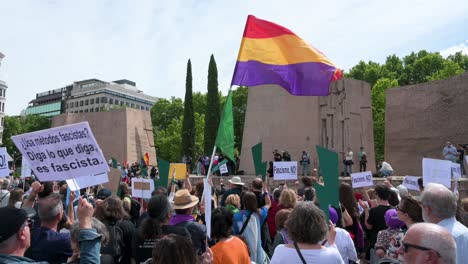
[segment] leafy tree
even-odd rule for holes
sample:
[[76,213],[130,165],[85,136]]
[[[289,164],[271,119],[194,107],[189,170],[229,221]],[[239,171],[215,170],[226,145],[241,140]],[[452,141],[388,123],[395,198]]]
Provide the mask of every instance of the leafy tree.
[[204,146],[204,151],[207,155],[211,155],[216,137],[219,123],[220,119],[220,100],[218,92],[218,75],[216,63],[213,55],[211,55],[209,64],[208,75],[208,85],[207,102],[205,116],[205,123]]
[[195,143],[195,121],[193,105],[192,94],[192,74],[191,63],[190,58],[187,63],[186,84],[186,90],[184,104],[184,114],[182,130],[181,137],[182,135],[182,151],[181,156],[186,155],[193,158]]
[[163,130],[167,128],[171,123],[173,119],[179,119],[183,114],[183,101],[179,98],[171,97],[171,100],[163,99],[159,99],[156,103],[151,109],[151,116],[153,127],[158,130]]
[[447,59],[456,63],[465,71],[467,71],[468,69],[468,55],[464,55],[461,51],[459,52],[454,53],[456,54],[450,55],[447,58]]
[[199,113],[201,115],[205,115],[206,107],[206,102],[207,98],[206,94],[200,92],[197,92],[193,93],[193,108],[195,113]]
[[455,62],[451,60],[445,60],[443,63],[443,68],[436,72],[431,76],[430,75],[429,80],[439,80],[446,79],[453,76],[458,75],[464,72],[464,69],[461,68],[460,65]]
[[234,130],[235,142],[235,148],[239,150],[241,149],[243,136],[245,117],[247,107],[248,89],[247,87],[239,87],[232,91],[233,105]]
[[[18,150],[12,141],[11,136],[17,135],[50,128],[51,124],[50,120],[46,117],[38,115],[27,115],[25,116],[5,116],[4,119],[3,144],[2,146],[7,148],[8,153],[13,156],[13,152],[19,154]],[[18,163],[14,165],[19,165]]]

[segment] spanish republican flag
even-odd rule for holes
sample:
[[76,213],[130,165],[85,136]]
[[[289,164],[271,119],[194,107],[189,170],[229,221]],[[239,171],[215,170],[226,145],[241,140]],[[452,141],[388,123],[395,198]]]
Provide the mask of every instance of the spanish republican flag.
[[248,86],[255,86],[265,84],[275,84],[280,86],[287,90],[290,94],[300,96],[327,96],[329,93],[329,87],[331,82],[342,78],[343,74],[325,55],[304,41],[288,29],[274,23],[256,18],[255,16],[249,15],[247,20],[231,85]]
[[144,159],[143,157],[146,166],[150,165],[149,164],[149,155],[147,151],[144,155]]

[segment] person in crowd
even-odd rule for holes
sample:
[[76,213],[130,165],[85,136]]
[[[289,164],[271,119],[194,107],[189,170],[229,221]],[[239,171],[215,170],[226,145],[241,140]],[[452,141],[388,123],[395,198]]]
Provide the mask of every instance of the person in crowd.
[[[21,209],[9,207],[2,207],[0,211],[0,263],[28,263],[47,264],[43,261],[37,262],[23,255],[30,246],[31,229],[32,221],[31,219],[35,212],[32,208],[23,208]],[[97,233],[92,227],[92,217],[94,209],[91,204],[84,199],[80,198],[77,209],[77,216],[79,223],[79,230],[78,241],[81,252],[80,256],[82,263],[99,263],[100,251],[100,245],[101,235]]]
[[225,201],[228,196],[232,194],[235,194],[241,197],[242,190],[245,183],[243,183],[240,177],[236,176],[235,176],[231,179],[227,181],[230,183],[230,189],[225,192],[222,197],[220,202],[220,206],[225,206]]
[[359,207],[355,195],[354,191],[351,185],[347,183],[340,183],[339,192],[339,200],[341,204],[347,211],[351,219],[351,224],[344,227],[351,235],[352,233],[353,240],[356,250],[360,253],[362,253],[364,249],[364,232],[360,220],[360,216]]
[[[79,239],[80,233],[79,222],[74,222],[70,230],[71,242],[71,247],[73,251],[73,254],[68,261],[67,264],[80,264],[81,258],[81,252],[79,244]],[[110,239],[109,233],[105,225],[100,221],[94,217],[92,219],[91,228],[95,230],[96,232],[101,235],[101,248],[109,243]],[[106,256],[101,254],[100,259],[100,264],[110,264],[114,263],[112,258],[110,256]]]
[[344,176],[350,176],[352,173],[352,165],[354,164],[353,159],[353,155],[354,155],[350,147],[348,147],[346,152],[342,152],[344,155],[344,161],[343,159],[344,167]]
[[273,158],[275,162],[277,162],[282,161],[282,157],[280,153],[279,153],[277,149],[276,148],[273,152]]
[[457,253],[457,263],[464,263],[468,258],[468,251],[466,250],[468,247],[468,228],[463,225],[455,219],[457,204],[456,198],[452,191],[440,184],[434,183],[425,184],[425,189],[421,196],[422,210],[422,215],[425,222],[436,224],[447,229],[454,239],[456,243]]
[[390,205],[394,207],[398,205],[400,201],[400,197],[399,194],[398,189],[391,187],[390,190],[390,195],[388,200]]
[[400,184],[396,186],[396,188],[398,191],[401,198],[409,195],[409,191],[408,190],[404,185]]
[[302,175],[304,176],[308,176],[309,167],[310,163],[310,158],[308,153],[304,150],[303,149],[300,162],[302,170]]
[[282,154],[282,160],[285,161],[291,161],[291,157],[288,151],[283,151]]
[[330,223],[330,229],[327,240],[331,247],[325,247],[319,243],[324,240],[327,234],[328,228],[323,211],[321,210],[311,202],[301,202],[293,209],[286,223],[287,232],[291,243],[286,245],[280,245],[276,248],[271,260],[271,264],[279,264],[290,263],[294,264],[307,263],[327,263],[332,264],[336,263],[340,264],[344,263],[336,247],[335,242],[336,231],[334,225]]
[[217,240],[217,243],[213,246],[211,248],[213,254],[214,264],[250,264],[249,252],[246,244],[239,238],[232,235],[233,215],[229,209],[220,206],[213,211],[211,220],[212,230],[211,234],[213,238]]
[[446,229],[437,225],[429,223],[418,223],[411,226],[406,233],[405,238],[401,241],[401,245],[397,252],[397,253],[403,257],[404,263],[419,264],[446,264],[465,263],[456,261],[456,245],[454,239]]
[[[338,211],[334,207],[330,206],[329,209],[329,214],[331,222],[335,225],[336,236],[335,241],[336,246],[342,258],[345,263],[354,263],[358,261],[356,250],[352,239],[349,232],[344,229],[337,227],[336,224],[340,221]],[[327,246],[329,246],[328,244],[327,242]]]
[[269,231],[270,236],[270,240],[273,241],[276,235],[276,231],[277,231],[276,227],[275,220],[276,213],[280,210],[279,203],[279,198],[281,194],[281,192],[280,188],[276,188],[273,190],[273,194],[271,198],[270,196],[271,205],[269,211],[268,209],[267,223]]
[[445,160],[448,160],[453,162],[457,162],[459,154],[457,150],[452,144],[451,142],[446,142],[446,146],[443,149],[442,154]]
[[175,193],[173,208],[174,208],[176,214],[171,218],[170,223],[171,226],[185,228],[189,231],[192,242],[196,252],[200,256],[206,249],[205,245],[206,235],[206,228],[204,225],[197,223],[192,215],[194,207],[198,204],[199,200],[196,196],[191,195],[187,189],[182,189]]
[[423,178],[421,176],[419,179],[418,177],[417,183],[419,188],[419,192],[422,193],[424,190]]
[[360,170],[358,171],[362,172],[366,171],[367,159],[367,154],[364,150],[364,147],[360,147],[360,151],[358,153],[358,158],[360,166]]
[[252,188],[251,190],[256,196],[259,209],[265,205],[265,196],[268,194],[263,192],[263,182],[261,178],[255,178],[252,182]]
[[41,221],[40,227],[34,227],[31,231],[31,245],[25,255],[27,257],[39,261],[46,261],[50,263],[65,263],[69,257],[71,257],[72,253],[70,241],[70,233],[59,233],[58,225],[62,218],[64,211],[60,195],[53,193],[40,201],[38,209],[38,214]]
[[358,202],[364,210],[364,219],[365,225],[368,230],[368,240],[370,245],[367,251],[367,257],[371,258],[375,255],[374,246],[376,242],[378,232],[382,230],[386,229],[385,216],[386,211],[392,208],[388,202],[390,195],[390,189],[386,185],[380,184],[375,187],[375,191],[377,203],[377,207],[369,208],[368,204],[361,201]]
[[3,179],[2,184],[1,182],[0,197],[0,207],[4,207],[8,205],[9,197],[10,197],[10,193],[9,189],[8,189],[10,185],[10,181],[7,179]]
[[239,196],[235,194],[232,194],[227,197],[225,202],[226,206],[224,206],[234,214],[239,212],[240,204],[240,198]]
[[398,213],[398,218],[406,224],[404,225],[408,228],[412,226],[413,224],[417,223],[424,222],[423,218],[422,217],[422,210],[421,203],[417,200],[414,198],[410,196],[403,196],[399,204],[396,208]]
[[[150,199],[147,210],[148,216],[142,223],[139,229],[135,230],[132,239],[132,256],[136,263],[142,263],[152,258],[152,249],[158,240],[169,234],[177,234],[185,237],[190,238],[190,233],[184,227],[177,227],[169,225],[169,222],[172,216],[172,209],[167,197],[163,194],[157,194]],[[193,251],[192,247],[190,250]]]
[[196,167],[197,176],[201,176],[203,172],[203,175],[205,175],[202,169],[203,167],[203,157],[201,156],[199,156],[197,160]]
[[[276,213],[277,212],[282,209],[291,209],[295,207],[297,202],[297,200],[296,193],[291,189],[283,189],[281,193],[278,201],[278,205],[276,209]],[[273,219],[273,223],[276,227],[277,226],[276,221],[276,215],[272,215]],[[275,227],[274,231],[276,234],[277,229]]]
[[315,202],[316,198],[316,192],[315,188],[311,187],[308,187],[304,189],[302,200],[305,201],[311,201]]
[[297,188],[297,195],[299,196],[303,196],[304,190],[306,188],[315,186],[314,185],[314,180],[310,177],[302,177],[300,181],[301,182],[297,182],[296,185],[299,184],[299,185]]
[[389,209],[385,214],[385,221],[388,228],[384,230],[379,231],[376,242],[375,247],[377,257],[381,259],[386,258],[397,258],[396,250],[397,248],[393,246],[403,234],[402,228],[405,223],[398,218],[398,213],[396,209]]
[[378,175],[381,177],[387,177],[392,175],[394,171],[392,167],[389,163],[385,161],[381,161],[381,165],[379,171],[378,170]]
[[289,240],[286,227],[285,228],[285,223],[287,220],[292,211],[292,209],[282,209],[277,212],[277,213],[275,217],[276,227],[277,232],[273,241],[272,250],[273,253],[274,251],[278,245],[283,244],[289,244]]
[[244,236],[248,243],[251,260],[257,263],[263,263],[268,257],[262,248],[261,231],[261,227],[266,219],[271,203],[269,195],[265,196],[265,206],[259,209],[255,194],[250,191],[246,191],[241,197],[242,210],[234,215],[234,230],[235,234]]
[[134,227],[133,222],[129,221],[130,217],[123,207],[122,201],[116,196],[110,196],[106,198],[104,197],[111,191],[107,189],[101,189],[97,195],[98,199],[105,198],[96,208],[94,215],[97,219],[104,223],[110,234],[111,242],[108,247],[101,247],[101,253],[111,255],[115,258],[115,263],[130,263],[132,254],[132,238],[134,231]]
[[128,184],[126,183],[121,182],[120,185],[120,199],[122,200],[124,209],[128,212],[126,213],[130,213],[131,209],[131,190]]
[[204,253],[200,262],[190,242],[189,238],[178,235],[171,234],[156,241],[152,253],[152,262],[147,262],[145,263],[158,264],[196,264],[200,263],[205,264],[211,264],[213,261],[213,256],[211,251],[208,247],[206,252]]
[[9,199],[8,204],[7,206],[12,207],[21,208],[21,207],[23,200],[24,191],[22,189],[18,188],[14,188],[14,189],[10,191],[10,195]]

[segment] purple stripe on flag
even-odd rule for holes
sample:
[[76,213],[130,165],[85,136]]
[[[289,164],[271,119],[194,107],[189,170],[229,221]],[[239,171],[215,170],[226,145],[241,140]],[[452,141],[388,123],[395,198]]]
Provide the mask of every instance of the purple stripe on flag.
[[266,64],[256,61],[239,62],[238,60],[231,85],[254,86],[265,84],[275,84],[280,86],[287,90],[290,94],[300,96],[327,96],[329,93],[329,86],[336,68],[327,64],[316,62],[312,62],[284,65],[274,65]]

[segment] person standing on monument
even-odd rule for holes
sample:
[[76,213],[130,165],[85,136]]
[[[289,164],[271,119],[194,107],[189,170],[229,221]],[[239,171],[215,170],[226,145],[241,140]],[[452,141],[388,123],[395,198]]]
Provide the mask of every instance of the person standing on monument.
[[279,162],[282,161],[282,157],[280,153],[279,153],[277,149],[275,149],[273,153],[273,157],[275,162]]
[[309,168],[310,160],[309,154],[304,150],[302,153],[301,159],[300,164],[301,162],[302,171],[302,175],[304,176],[308,176],[308,172]]
[[353,153],[350,147],[348,147],[346,152],[342,152],[340,153],[344,153],[344,160],[343,160],[345,167],[344,171],[344,175],[342,176],[350,176],[352,172],[353,158]]
[[447,142],[445,147],[444,148],[442,153],[444,157],[445,160],[449,160],[453,162],[457,162],[457,161],[459,154],[457,150],[451,143],[452,142]]
[[367,158],[367,154],[364,150],[364,147],[360,147],[360,151],[358,153],[358,157],[360,166],[360,170],[358,171],[362,172],[366,171]]

